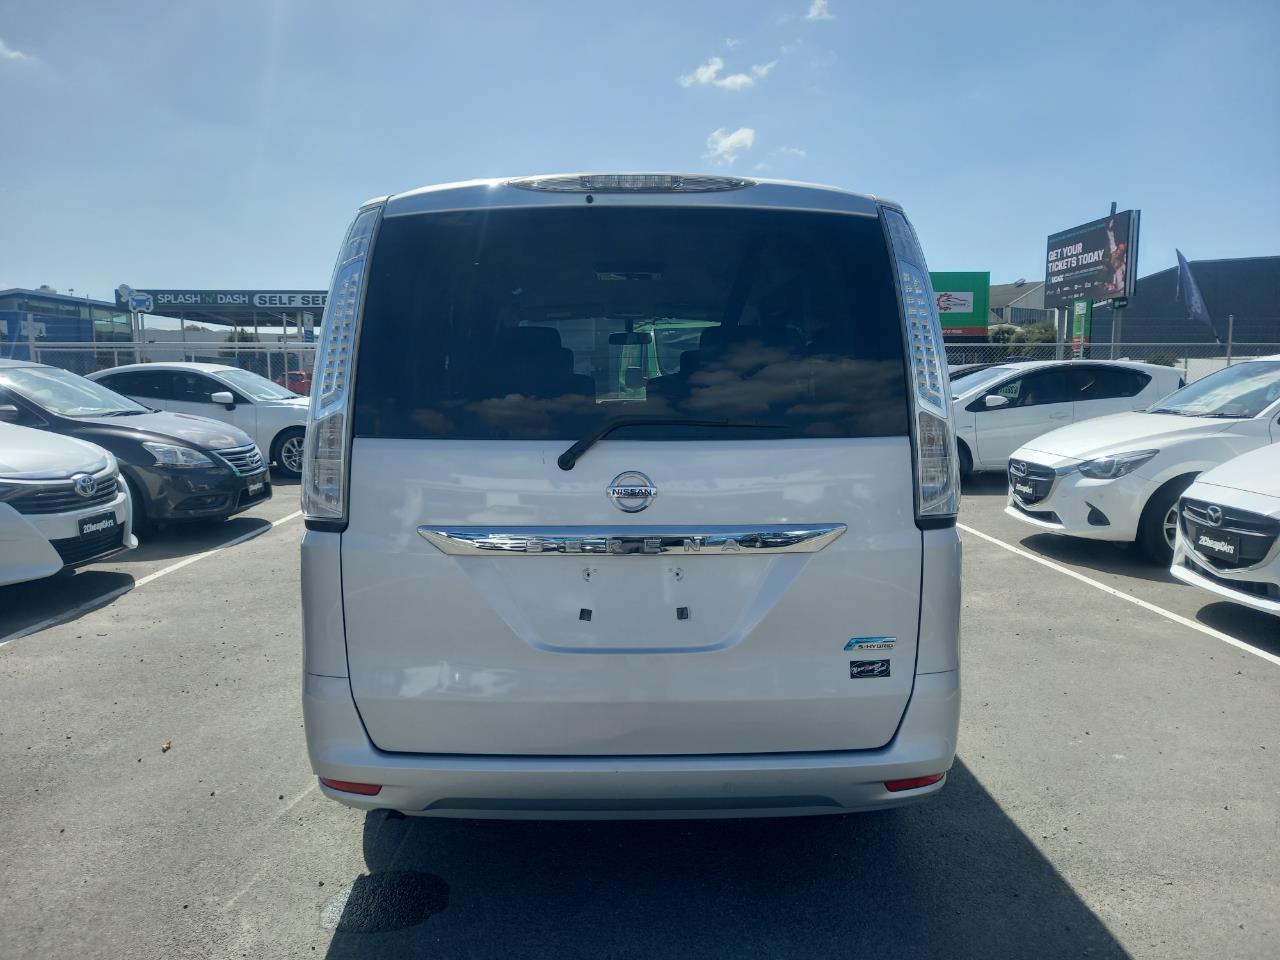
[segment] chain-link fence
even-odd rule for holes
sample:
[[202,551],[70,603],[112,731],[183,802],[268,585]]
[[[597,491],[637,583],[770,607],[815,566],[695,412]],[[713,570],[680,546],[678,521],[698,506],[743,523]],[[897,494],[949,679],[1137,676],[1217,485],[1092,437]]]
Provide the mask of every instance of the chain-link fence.
[[984,363],[1010,363],[1029,360],[1077,359],[1104,360],[1130,360],[1179,368],[1189,382],[1236,362],[1252,357],[1280,354],[1280,343],[1234,343],[1230,344],[1202,343],[1094,343],[1074,346],[1070,343],[946,344],[948,362],[953,366]]
[[117,366],[135,363],[189,361],[224,364],[252,371],[301,393],[309,386],[315,351],[315,343],[287,343],[271,344],[236,342],[203,342],[157,341],[143,343],[127,342],[99,343],[48,343],[18,344],[20,351],[6,351],[7,355],[63,368],[82,375]]
[[[314,343],[177,342],[159,341],[155,342],[76,343],[46,343],[20,344],[23,350],[7,352],[20,359],[30,359],[84,374],[125,364],[145,362],[195,361],[225,364],[249,370],[303,393],[309,385],[315,350]],[[1075,346],[1069,343],[946,344],[946,352],[950,365],[1061,359],[1132,360],[1179,368],[1190,382],[1240,360],[1252,357],[1280,354],[1280,343],[1236,343],[1232,344],[1200,343],[1097,343]]]

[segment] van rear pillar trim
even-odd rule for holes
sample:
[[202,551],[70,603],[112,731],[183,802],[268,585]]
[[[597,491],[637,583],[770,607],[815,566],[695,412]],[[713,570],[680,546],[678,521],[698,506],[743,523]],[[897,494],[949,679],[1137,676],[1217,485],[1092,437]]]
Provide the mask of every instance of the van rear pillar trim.
[[800,526],[778,524],[742,526],[651,526],[629,525],[625,527],[548,526],[528,527],[440,527],[428,525],[418,526],[418,533],[443,553],[458,556],[494,556],[612,555],[617,556],[678,554],[684,556],[722,556],[818,552],[842,535],[847,528],[843,523]]

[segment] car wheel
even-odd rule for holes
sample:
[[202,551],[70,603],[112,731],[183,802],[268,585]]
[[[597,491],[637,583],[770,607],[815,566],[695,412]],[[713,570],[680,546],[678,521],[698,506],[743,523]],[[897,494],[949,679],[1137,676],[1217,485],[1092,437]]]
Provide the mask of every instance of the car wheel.
[[962,480],[967,479],[971,476],[973,469],[973,464],[972,455],[965,443],[961,442],[958,445],[959,466],[960,476]]
[[282,432],[273,443],[272,460],[277,464],[281,474],[292,479],[297,479],[301,477],[304,448],[305,432],[299,428]]
[[1167,568],[1172,562],[1177,526],[1177,509],[1178,499],[1194,480],[1194,476],[1179,477],[1164,485],[1151,497],[1143,511],[1138,528],[1138,543],[1147,559],[1159,566]]
[[140,536],[152,528],[147,516],[145,503],[135,484],[128,480],[122,471],[120,475],[120,480],[129,496],[132,519],[132,531],[135,536]]

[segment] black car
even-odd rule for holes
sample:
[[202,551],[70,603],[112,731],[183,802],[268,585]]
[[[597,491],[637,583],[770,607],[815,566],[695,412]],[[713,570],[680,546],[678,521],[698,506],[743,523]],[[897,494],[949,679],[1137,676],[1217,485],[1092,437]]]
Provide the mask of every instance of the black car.
[[0,359],[0,419],[93,442],[115,454],[132,499],[134,530],[141,530],[150,522],[227,518],[271,497],[272,489],[264,458],[250,437],[238,428],[201,417],[151,410],[97,383],[60,368],[28,362]]

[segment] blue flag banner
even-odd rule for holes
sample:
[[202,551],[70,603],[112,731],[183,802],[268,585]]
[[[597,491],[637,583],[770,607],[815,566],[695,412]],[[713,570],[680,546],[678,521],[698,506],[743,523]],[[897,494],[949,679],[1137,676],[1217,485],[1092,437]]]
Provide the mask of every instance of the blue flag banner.
[[1178,261],[1178,294],[1186,303],[1188,314],[1191,318],[1203,323],[1213,329],[1212,321],[1203,297],[1195,280],[1188,262],[1180,250],[1175,250]]

